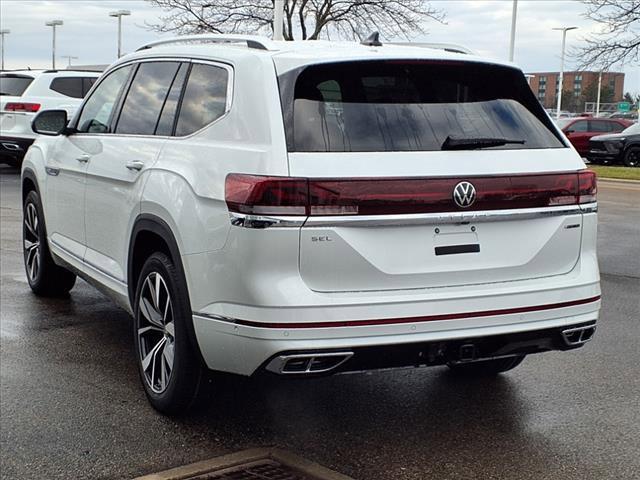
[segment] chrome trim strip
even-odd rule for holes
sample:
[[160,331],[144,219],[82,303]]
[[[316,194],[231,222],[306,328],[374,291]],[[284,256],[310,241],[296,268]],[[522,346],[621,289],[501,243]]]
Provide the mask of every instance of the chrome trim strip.
[[274,227],[300,227],[304,225],[307,218],[306,216],[270,216],[243,214],[231,212],[229,213],[231,224],[234,226],[257,229],[262,229]]
[[589,204],[581,206],[577,205],[566,206],[486,211],[415,214],[359,216],[327,216],[309,217],[304,225],[306,227],[349,226],[420,225],[458,224],[503,221],[523,220],[528,219],[578,214],[585,213],[588,206],[596,209],[587,211],[597,211],[597,204]]
[[358,216],[354,215],[316,216],[307,217],[303,216],[270,216],[245,214],[229,212],[231,225],[247,228],[262,229],[276,227],[303,227],[359,226],[426,225],[460,224],[501,221],[509,221],[548,217],[571,215],[597,212],[599,205],[595,202],[590,204],[534,208],[467,212],[469,211],[438,213],[385,215],[368,215]]

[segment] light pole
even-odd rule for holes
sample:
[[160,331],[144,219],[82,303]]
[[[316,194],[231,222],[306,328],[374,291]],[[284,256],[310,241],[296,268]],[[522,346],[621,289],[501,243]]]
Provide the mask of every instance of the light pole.
[[563,80],[564,70],[565,49],[566,41],[566,35],[567,31],[574,30],[579,27],[560,27],[552,29],[555,30],[562,31],[561,63],[558,82],[557,108],[556,111],[556,119],[560,118],[561,103],[562,97]]
[[273,36],[273,40],[283,40],[283,32],[284,10],[284,0],[274,0],[274,13],[273,17],[274,19]]
[[0,29],[1,45],[1,55],[0,53],[1,59],[1,63],[0,70],[4,70],[4,53],[5,39],[5,35],[11,34],[9,29],[2,29],[1,31]]
[[68,59],[68,66],[71,67],[72,59],[78,59],[78,57],[76,56],[66,55],[64,55],[60,57]]
[[117,57],[120,58],[122,54],[122,47],[121,49],[122,41],[122,17],[131,15],[131,12],[128,10],[119,10],[108,13],[110,17],[118,17],[118,36],[117,53]]
[[56,53],[55,55],[56,47],[56,27],[58,26],[62,26],[64,21],[60,20],[51,20],[53,21],[46,22],[45,25],[47,26],[51,26],[52,28],[53,35],[52,40],[52,69],[56,69],[55,63],[55,59]]
[[514,57],[515,37],[516,29],[517,7],[517,0],[513,0],[512,18],[511,25],[510,45],[509,52],[509,61],[513,63]]

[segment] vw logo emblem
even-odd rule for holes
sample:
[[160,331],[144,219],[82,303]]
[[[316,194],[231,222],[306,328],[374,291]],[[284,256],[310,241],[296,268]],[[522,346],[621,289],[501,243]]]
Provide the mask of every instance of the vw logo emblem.
[[475,202],[476,198],[476,190],[474,186],[470,182],[464,181],[459,183],[454,187],[453,194],[453,198],[455,202],[459,207],[464,208],[470,207]]

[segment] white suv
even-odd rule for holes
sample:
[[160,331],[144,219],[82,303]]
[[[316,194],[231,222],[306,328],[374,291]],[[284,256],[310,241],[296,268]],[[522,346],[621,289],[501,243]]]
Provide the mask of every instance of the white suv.
[[34,122],[35,131],[54,136],[37,141],[28,152],[22,169],[24,208],[24,257],[30,288],[39,295],[66,294],[79,274],[133,314],[137,359],[146,395],[158,410],[172,414],[189,406],[207,369],[249,376],[264,373],[295,377],[390,367],[446,365],[458,373],[493,374],[516,367],[528,353],[578,348],[594,335],[601,299],[596,251],[596,179],[538,103],[520,69],[467,54],[425,48],[329,42],[274,42],[255,37],[195,36],[150,44],[116,62],[100,79],[68,126],[64,111],[41,112]]
[[19,165],[29,147],[36,137],[31,128],[31,123],[37,112],[49,109],[65,109],[70,116],[74,113],[83,98],[100,75],[100,72],[88,71],[62,70],[21,70],[0,73],[0,163]]

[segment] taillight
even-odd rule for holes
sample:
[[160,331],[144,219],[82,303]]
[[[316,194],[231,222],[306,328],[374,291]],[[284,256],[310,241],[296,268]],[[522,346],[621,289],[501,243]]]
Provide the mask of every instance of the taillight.
[[41,104],[36,103],[16,102],[8,102],[4,108],[7,111],[21,111],[34,113],[40,110]]
[[595,172],[591,170],[585,170],[578,173],[578,203],[583,204],[595,202],[597,198],[597,177]]
[[229,174],[226,179],[225,186],[225,199],[230,211],[248,214],[265,215],[306,215],[308,200],[308,181],[304,179],[284,177],[272,177],[236,174]]
[[[552,206],[573,205],[595,201],[596,187],[595,173],[586,170],[578,173],[542,174],[461,178],[344,178],[338,179],[324,178],[316,179],[229,174],[226,179],[225,192],[226,202],[230,211],[247,214],[266,215],[328,216],[335,215],[384,215],[536,208]],[[469,181],[477,191],[474,202],[467,207],[460,207],[454,202],[453,191],[460,181]]]

